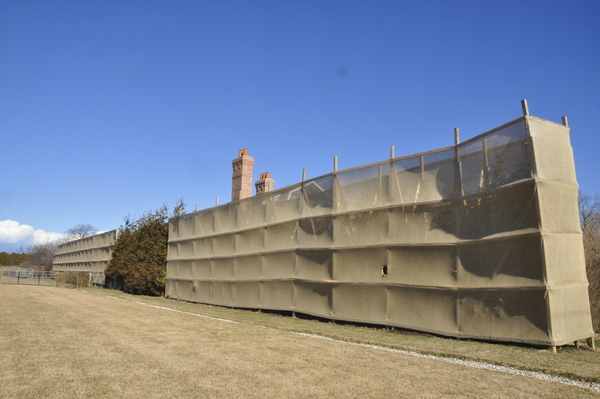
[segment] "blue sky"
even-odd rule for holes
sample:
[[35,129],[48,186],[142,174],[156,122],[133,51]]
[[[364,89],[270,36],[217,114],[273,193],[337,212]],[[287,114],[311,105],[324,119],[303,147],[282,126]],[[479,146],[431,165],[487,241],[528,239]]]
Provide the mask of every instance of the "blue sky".
[[190,210],[213,206],[217,196],[225,204],[231,196],[231,161],[243,147],[255,158],[254,175],[269,171],[279,188],[298,182],[305,167],[309,178],[331,172],[333,156],[338,156],[340,170],[388,158],[390,145],[396,146],[396,157],[452,145],[454,127],[459,127],[464,140],[521,116],[520,100],[527,98],[532,115],[557,122],[565,114],[569,119],[579,184],[584,193],[600,193],[598,173],[600,153],[600,1],[101,1],[0,1],[0,251],[11,251],[37,240],[55,238],[77,223],[89,223],[104,231],[118,227],[126,214],[138,215],[165,202],[171,207],[182,195]]

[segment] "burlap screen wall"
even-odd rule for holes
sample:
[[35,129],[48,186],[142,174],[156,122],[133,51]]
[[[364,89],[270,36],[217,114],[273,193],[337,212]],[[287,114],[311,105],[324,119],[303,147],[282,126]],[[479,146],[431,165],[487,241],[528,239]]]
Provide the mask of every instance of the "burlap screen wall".
[[105,280],[104,273],[107,265],[110,260],[115,243],[117,234],[117,230],[112,230],[103,233],[94,235],[62,244],[58,246],[54,256],[52,270],[58,271],[79,272],[87,272],[91,273],[91,277],[90,284],[99,285],[103,285]]
[[334,173],[248,199],[170,219],[166,296],[171,298],[234,307],[294,311],[334,319],[395,326],[453,336],[548,345],[558,345],[593,336],[577,204],[577,185],[568,128],[527,115],[456,146]]

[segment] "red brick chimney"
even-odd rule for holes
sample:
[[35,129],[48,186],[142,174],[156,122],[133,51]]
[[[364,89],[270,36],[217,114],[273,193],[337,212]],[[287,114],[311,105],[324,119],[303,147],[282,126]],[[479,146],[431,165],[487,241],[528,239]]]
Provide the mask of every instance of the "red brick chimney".
[[256,190],[256,194],[257,196],[273,190],[274,188],[275,181],[274,180],[270,178],[270,172],[267,172],[260,175],[260,180],[256,181],[255,184]]
[[232,161],[233,170],[232,185],[232,202],[247,198],[252,196],[252,174],[254,161],[253,157],[248,156],[248,149],[246,148],[239,151],[239,156]]

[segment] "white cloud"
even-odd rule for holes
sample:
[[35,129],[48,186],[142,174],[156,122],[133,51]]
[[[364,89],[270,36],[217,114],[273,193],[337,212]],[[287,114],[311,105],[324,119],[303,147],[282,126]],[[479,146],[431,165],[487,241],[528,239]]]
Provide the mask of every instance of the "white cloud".
[[42,230],[36,230],[31,226],[18,223],[20,222],[9,220],[0,221],[0,244],[14,244],[21,243],[22,245],[26,245],[49,241],[54,241],[62,238],[64,234],[52,232],[46,232]]
[[35,230],[34,234],[33,235],[33,239],[34,243],[44,242],[51,241],[55,241],[60,239],[64,237],[64,234],[53,232],[46,232],[42,230]]

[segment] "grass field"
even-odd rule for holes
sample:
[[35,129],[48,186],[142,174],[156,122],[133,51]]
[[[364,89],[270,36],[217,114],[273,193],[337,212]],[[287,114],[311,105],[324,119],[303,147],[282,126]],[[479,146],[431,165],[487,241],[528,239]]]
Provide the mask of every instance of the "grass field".
[[[0,398],[32,398],[47,397],[74,398],[237,397],[241,398],[336,397],[600,397],[588,389],[416,357],[348,343],[359,342],[389,347],[491,362],[568,376],[589,381],[597,381],[600,376],[600,351],[565,349],[556,354],[540,349],[413,335],[404,335],[378,330],[172,301],[159,298],[139,297],[102,289],[69,290],[51,287],[0,285]],[[303,332],[339,339],[334,341],[291,333]]]

